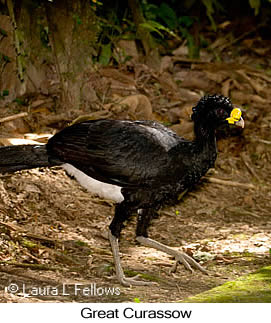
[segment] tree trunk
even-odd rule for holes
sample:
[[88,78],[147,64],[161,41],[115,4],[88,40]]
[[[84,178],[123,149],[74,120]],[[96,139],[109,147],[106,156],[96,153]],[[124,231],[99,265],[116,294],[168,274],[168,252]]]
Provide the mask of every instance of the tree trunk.
[[89,104],[89,94],[91,86],[88,81],[88,75],[92,70],[92,56],[97,34],[97,27],[95,15],[90,6],[89,2],[84,0],[45,1],[38,5],[38,2],[25,0],[15,1],[7,0],[9,16],[0,14],[0,28],[8,35],[0,38],[0,96],[5,90],[6,95],[0,104],[10,102],[18,97],[35,93],[42,93],[46,95],[59,97],[62,107],[78,107],[82,104]]

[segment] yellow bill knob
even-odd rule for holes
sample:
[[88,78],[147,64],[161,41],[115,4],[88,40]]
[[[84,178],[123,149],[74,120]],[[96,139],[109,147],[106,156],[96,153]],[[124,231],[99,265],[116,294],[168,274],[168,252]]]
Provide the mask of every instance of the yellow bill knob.
[[240,120],[241,118],[242,113],[240,109],[238,108],[234,108],[231,112],[230,117],[225,120],[227,120],[229,124],[234,124]]

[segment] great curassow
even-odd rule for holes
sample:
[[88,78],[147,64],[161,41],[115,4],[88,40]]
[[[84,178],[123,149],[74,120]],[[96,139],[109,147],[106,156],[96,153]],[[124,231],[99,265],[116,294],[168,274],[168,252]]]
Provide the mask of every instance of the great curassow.
[[149,238],[147,231],[152,219],[162,205],[177,202],[179,194],[192,188],[215,162],[217,156],[216,141],[216,129],[224,124],[233,124],[244,127],[244,122],[241,116],[241,110],[234,107],[228,98],[218,95],[209,95],[202,98],[193,109],[192,118],[194,125],[195,140],[191,141],[182,138],[164,126],[154,121],[138,121],[96,120],[86,121],[69,126],[52,137],[46,145],[28,145],[0,147],[0,173],[11,172],[38,167],[49,167],[57,165],[63,165],[67,172],[72,175],[87,189],[102,196],[116,201],[115,214],[109,228],[109,239],[111,244],[117,277],[120,283],[126,286],[135,285],[146,285],[151,283],[140,280],[135,277],[129,278],[125,277],[121,264],[119,253],[119,240],[124,221],[130,218],[133,214],[137,213],[136,240],[146,246],[158,249],[174,257],[188,269],[193,271],[192,267],[207,272],[194,259],[187,255]]

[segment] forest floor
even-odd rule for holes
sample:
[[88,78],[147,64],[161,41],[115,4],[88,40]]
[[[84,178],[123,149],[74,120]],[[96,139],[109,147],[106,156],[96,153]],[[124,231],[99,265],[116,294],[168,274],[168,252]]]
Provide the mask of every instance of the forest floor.
[[[12,143],[11,137],[23,140],[40,140],[36,133],[54,133],[74,118],[82,114],[87,114],[94,118],[102,117],[125,118],[152,118],[166,123],[183,136],[192,138],[192,122],[188,120],[191,108],[204,93],[220,93],[231,96],[233,103],[242,106],[246,123],[244,131],[225,138],[222,133],[218,145],[219,154],[215,168],[207,177],[223,180],[217,183],[205,180],[192,191],[185,195],[177,206],[163,208],[158,219],[154,220],[150,230],[150,237],[177,249],[181,249],[198,259],[208,271],[209,275],[196,271],[192,274],[179,265],[175,272],[170,272],[175,260],[160,252],[138,245],[135,241],[135,219],[125,226],[120,243],[123,266],[127,275],[142,274],[142,278],[155,282],[153,286],[128,288],[119,285],[114,275],[114,266],[109,242],[105,236],[115,207],[111,201],[103,200],[89,193],[59,167],[23,171],[10,175],[0,175],[0,302],[169,302],[176,302],[210,289],[270,264],[271,230],[271,153],[270,67],[267,53],[263,56],[253,50],[251,43],[243,43],[226,58],[227,50],[221,49],[222,63],[215,63],[207,55],[198,60],[189,60],[177,52],[172,56],[165,56],[158,72],[153,71],[143,64],[132,64],[118,68],[108,67],[92,74],[91,79],[99,104],[88,109],[52,112],[48,107],[52,104],[49,97],[31,97],[28,101],[28,106],[18,106],[12,104],[1,110],[1,118],[23,111],[29,113],[25,118],[1,123],[1,144]],[[264,42],[260,48],[267,48]]]

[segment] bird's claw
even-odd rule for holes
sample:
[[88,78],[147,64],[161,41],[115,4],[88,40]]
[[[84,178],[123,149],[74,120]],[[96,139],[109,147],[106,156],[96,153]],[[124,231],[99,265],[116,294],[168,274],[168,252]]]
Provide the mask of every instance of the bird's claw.
[[184,253],[182,253],[178,252],[175,256],[175,259],[176,261],[171,270],[171,272],[175,272],[179,263],[182,263],[186,269],[193,273],[194,271],[192,267],[193,267],[208,275],[208,271],[205,269],[191,257]]
[[132,277],[128,277],[124,276],[118,277],[119,282],[124,286],[128,287],[133,286],[141,286],[154,285],[157,283],[153,282],[149,282],[140,280],[136,280],[141,277],[140,276],[138,273],[137,275]]

